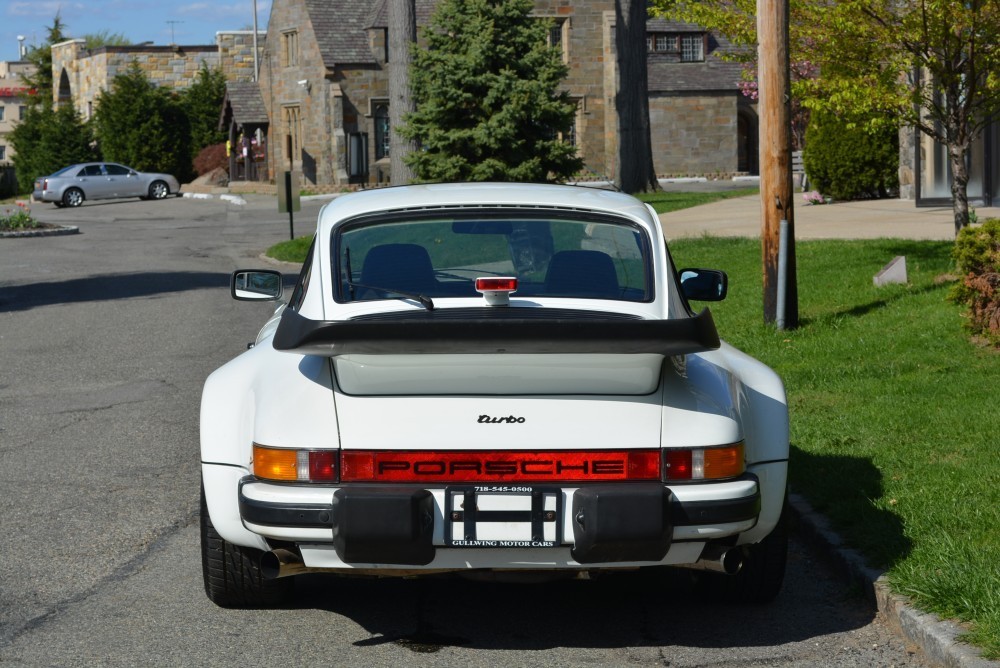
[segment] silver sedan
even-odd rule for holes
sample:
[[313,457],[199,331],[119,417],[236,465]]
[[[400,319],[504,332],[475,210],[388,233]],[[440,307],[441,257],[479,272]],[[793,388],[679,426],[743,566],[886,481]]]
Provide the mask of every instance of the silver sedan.
[[86,200],[137,197],[144,199],[162,199],[179,192],[180,184],[173,175],[158,173],[143,173],[117,163],[96,162],[71,165],[52,174],[35,180],[33,196],[36,201],[52,202],[57,206],[78,207]]

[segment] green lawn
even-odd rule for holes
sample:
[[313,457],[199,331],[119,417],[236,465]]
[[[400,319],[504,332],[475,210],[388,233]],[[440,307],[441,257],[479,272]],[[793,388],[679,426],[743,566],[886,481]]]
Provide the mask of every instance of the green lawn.
[[[790,403],[793,445],[790,476],[793,489],[807,497],[872,564],[887,569],[894,589],[913,598],[921,608],[974,624],[967,640],[985,648],[989,656],[1000,657],[1000,396],[1000,353],[973,346],[962,326],[962,310],[947,300],[949,284],[940,277],[951,269],[951,243],[892,240],[862,241],[797,241],[800,329],[782,332],[763,324],[759,240],[705,238],[676,241],[670,245],[678,265],[720,267],[730,273],[730,297],[711,309],[724,339],[774,367],[785,379]],[[910,285],[875,288],[871,277],[895,255],[906,255]]]
[[653,206],[657,213],[661,213],[679,210],[725,199],[759,194],[759,187],[741,189],[717,192],[661,192],[637,195],[639,199]]

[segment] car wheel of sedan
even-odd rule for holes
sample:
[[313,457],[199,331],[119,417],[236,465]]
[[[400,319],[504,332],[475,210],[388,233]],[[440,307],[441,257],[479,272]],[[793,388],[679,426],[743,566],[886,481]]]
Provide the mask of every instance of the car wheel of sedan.
[[154,181],[149,187],[149,198],[154,199],[165,199],[169,194],[169,188],[165,182],[161,181]]
[[78,207],[84,202],[84,194],[79,188],[71,188],[64,192],[62,199],[63,205],[69,207]]
[[259,560],[263,553],[259,550],[235,545],[225,540],[216,532],[208,512],[203,488],[201,494],[201,546],[204,587],[209,599],[221,607],[230,608],[259,608],[280,606],[289,599],[293,590],[292,577],[267,581],[259,569]]

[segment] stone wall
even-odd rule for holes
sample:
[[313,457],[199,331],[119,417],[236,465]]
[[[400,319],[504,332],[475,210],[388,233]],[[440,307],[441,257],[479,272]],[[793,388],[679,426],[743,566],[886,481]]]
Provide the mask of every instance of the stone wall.
[[730,174],[737,171],[738,156],[737,133],[738,91],[726,94],[659,94],[650,96],[650,123],[654,169],[659,176],[709,176],[715,174]]
[[[253,30],[248,31],[228,31],[216,33],[216,41],[218,52],[218,60],[227,81],[242,82],[254,81]],[[266,43],[266,32],[258,32],[257,40],[259,53],[263,54]]]

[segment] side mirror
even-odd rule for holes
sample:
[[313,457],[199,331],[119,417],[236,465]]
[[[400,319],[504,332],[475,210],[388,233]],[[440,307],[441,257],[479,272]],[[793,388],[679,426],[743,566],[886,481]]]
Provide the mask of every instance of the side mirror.
[[681,291],[688,300],[713,301],[720,301],[726,298],[728,288],[728,278],[726,273],[718,270],[704,269],[689,269],[679,271]]
[[281,298],[283,290],[281,273],[273,270],[236,270],[231,277],[231,294],[234,299],[244,301],[276,301]]

